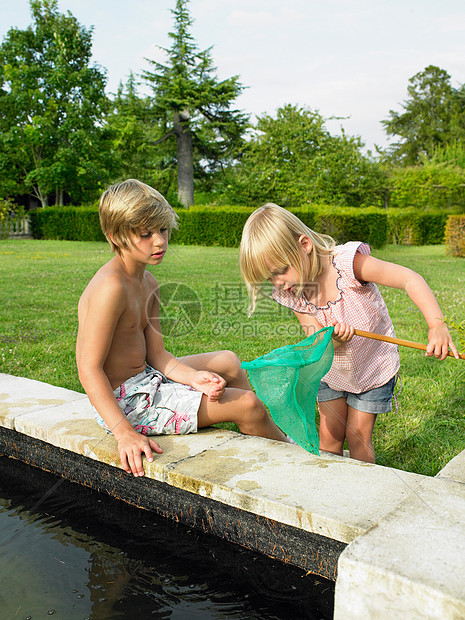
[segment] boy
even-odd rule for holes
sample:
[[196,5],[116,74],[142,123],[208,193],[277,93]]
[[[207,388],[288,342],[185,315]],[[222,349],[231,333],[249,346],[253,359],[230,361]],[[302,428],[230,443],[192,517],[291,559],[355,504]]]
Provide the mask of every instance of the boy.
[[167,250],[170,231],[177,226],[177,215],[161,194],[139,181],[131,179],[110,187],[102,194],[99,210],[102,229],[116,255],[96,273],[81,296],[78,308],[79,326],[76,353],[80,381],[98,414],[97,421],[115,435],[123,469],[135,476],[143,476],[142,454],[152,462],[152,450],[161,454],[161,447],[146,435],[195,432],[199,428],[226,421],[236,422],[243,433],[287,442],[286,437],[274,424],[262,404],[251,390],[245,373],[237,357],[229,351],[202,354],[178,359],[165,350],[160,329],[158,283],[145,267],[160,264]]

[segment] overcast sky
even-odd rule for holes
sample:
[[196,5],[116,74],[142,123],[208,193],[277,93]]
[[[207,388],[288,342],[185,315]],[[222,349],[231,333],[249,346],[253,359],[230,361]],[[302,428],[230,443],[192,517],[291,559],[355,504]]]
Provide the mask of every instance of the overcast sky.
[[[407,95],[408,79],[431,64],[439,66],[451,75],[453,87],[465,83],[465,0],[289,0],[190,0],[190,13],[194,21],[192,33],[201,50],[213,45],[212,56],[220,78],[239,75],[242,84],[248,87],[238,101],[238,108],[253,115],[274,114],[277,108],[287,103],[302,105],[318,111],[325,117],[335,116],[349,118],[326,123],[333,134],[343,125],[349,135],[360,135],[369,149],[375,144],[385,147],[389,144],[379,121],[388,117],[390,109],[398,109]],[[163,60],[163,55],[157,46],[170,47],[170,40],[167,34],[172,29],[175,0],[57,0],[60,12],[71,11],[81,24],[94,27],[93,40],[94,61],[107,69],[109,92],[115,92],[120,81],[126,81],[130,71],[137,73],[150,67],[144,58]],[[2,39],[11,26],[24,28],[32,23],[28,0],[0,0],[0,34]]]

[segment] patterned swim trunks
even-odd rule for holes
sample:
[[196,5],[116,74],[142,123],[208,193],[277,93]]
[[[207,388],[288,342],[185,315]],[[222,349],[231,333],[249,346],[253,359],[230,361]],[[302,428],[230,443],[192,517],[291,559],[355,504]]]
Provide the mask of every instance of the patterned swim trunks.
[[[118,404],[136,431],[144,435],[181,434],[197,432],[197,415],[203,393],[183,384],[172,382],[161,373],[148,366],[145,370],[135,376],[128,379],[114,391]],[[95,420],[109,432],[111,432],[101,417],[98,413]]]

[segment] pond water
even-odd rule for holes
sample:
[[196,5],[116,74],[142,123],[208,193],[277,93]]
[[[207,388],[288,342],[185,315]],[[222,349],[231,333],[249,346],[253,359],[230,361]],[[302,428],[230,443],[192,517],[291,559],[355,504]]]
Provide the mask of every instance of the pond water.
[[179,620],[202,619],[302,619],[329,620],[333,616],[334,583],[190,528],[170,521],[5,457],[0,457],[0,617],[4,620],[34,620],[51,617],[69,620],[105,620],[158,618]]

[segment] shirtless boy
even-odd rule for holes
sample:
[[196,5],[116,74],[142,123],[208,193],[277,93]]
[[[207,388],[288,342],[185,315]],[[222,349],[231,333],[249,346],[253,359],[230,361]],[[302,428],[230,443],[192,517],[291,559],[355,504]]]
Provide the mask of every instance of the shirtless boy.
[[233,352],[223,351],[177,358],[165,350],[160,327],[158,283],[146,267],[160,265],[166,252],[170,233],[177,224],[177,215],[161,194],[139,181],[131,179],[110,187],[102,194],[99,210],[102,229],[116,255],[96,273],[81,296],[78,307],[79,327],[76,352],[80,380],[97,414],[97,421],[115,435],[123,469],[135,476],[143,476],[142,455],[152,462],[152,452],[161,453],[161,448],[148,435],[192,432],[215,423],[228,421],[235,422],[243,433],[283,441],[288,439],[274,424],[261,402],[251,390],[245,371],[240,368],[240,362]]

